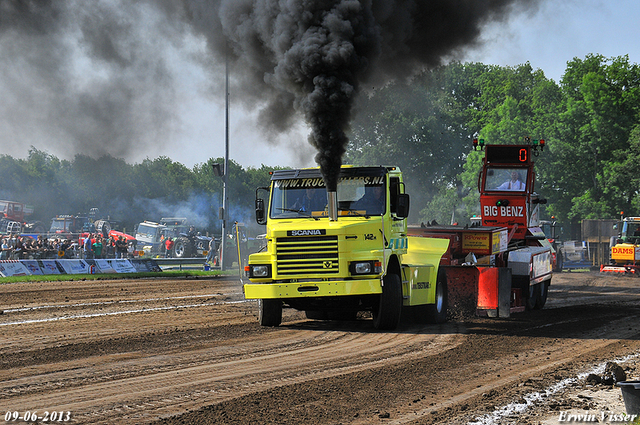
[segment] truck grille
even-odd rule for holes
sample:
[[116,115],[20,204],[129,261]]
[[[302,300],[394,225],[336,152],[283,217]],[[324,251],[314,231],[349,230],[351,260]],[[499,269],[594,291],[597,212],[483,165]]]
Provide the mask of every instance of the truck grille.
[[322,274],[327,275],[338,274],[339,270],[338,253],[338,240],[337,236],[311,236],[307,237],[284,237],[276,239],[277,269],[278,276],[290,276],[304,274]]

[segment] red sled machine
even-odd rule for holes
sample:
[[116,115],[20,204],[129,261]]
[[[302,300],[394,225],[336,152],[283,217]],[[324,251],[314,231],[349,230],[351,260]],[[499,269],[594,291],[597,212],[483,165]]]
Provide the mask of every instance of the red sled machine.
[[545,305],[551,280],[555,252],[540,227],[539,205],[547,203],[535,191],[534,159],[544,150],[545,142],[526,138],[524,144],[510,145],[485,145],[483,141],[474,140],[474,149],[479,148],[485,152],[482,169],[478,178],[481,209],[481,225],[466,226],[427,224],[408,227],[408,236],[450,239],[448,250],[441,258],[440,265],[446,274],[447,288],[447,303],[450,310],[473,311],[477,314],[492,317],[509,317],[511,313],[532,309],[540,309]]

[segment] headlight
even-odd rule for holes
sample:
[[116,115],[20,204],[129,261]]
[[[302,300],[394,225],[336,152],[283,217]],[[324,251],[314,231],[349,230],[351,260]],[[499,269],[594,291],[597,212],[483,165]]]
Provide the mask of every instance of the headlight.
[[354,270],[356,274],[367,274],[371,273],[371,263],[367,262],[358,262],[360,263],[355,263]]
[[377,274],[381,273],[382,269],[380,261],[362,261],[360,262],[352,262],[350,265],[350,270],[351,274],[355,275],[372,274]]
[[270,277],[271,273],[270,272],[270,265],[248,265],[245,269],[246,273],[249,278],[265,278]]

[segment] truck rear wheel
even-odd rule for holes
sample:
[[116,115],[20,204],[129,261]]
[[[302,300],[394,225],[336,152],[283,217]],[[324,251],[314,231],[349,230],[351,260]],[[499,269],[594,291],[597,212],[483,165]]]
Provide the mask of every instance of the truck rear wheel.
[[259,311],[259,322],[261,326],[265,326],[276,327],[280,325],[282,320],[282,300],[266,299],[258,299]]
[[443,269],[440,269],[437,277],[436,286],[435,303],[431,304],[419,305],[410,307],[413,317],[413,321],[419,324],[438,323],[444,323],[447,319],[448,300],[447,293],[447,287],[446,274]]
[[399,325],[402,306],[402,289],[400,277],[395,274],[387,274],[383,280],[382,294],[380,295],[378,304],[373,308],[373,316],[374,328],[381,330],[393,330]]
[[447,285],[446,274],[443,269],[439,269],[437,277],[435,300],[435,304],[427,306],[427,320],[431,323],[442,323],[446,322],[447,318],[448,299],[447,294]]

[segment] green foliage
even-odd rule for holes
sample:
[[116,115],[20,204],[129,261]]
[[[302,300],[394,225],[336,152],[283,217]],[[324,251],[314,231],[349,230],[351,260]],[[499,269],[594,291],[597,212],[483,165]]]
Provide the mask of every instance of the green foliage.
[[421,210],[433,197],[438,196],[442,187],[455,187],[459,185],[458,176],[462,171],[465,155],[471,145],[471,135],[479,130],[477,124],[484,111],[477,108],[478,89],[475,78],[481,76],[487,69],[487,65],[454,63],[450,65],[425,72],[410,82],[392,84],[373,93],[359,104],[360,113],[355,118],[345,162],[361,165],[368,164],[397,165],[404,171],[406,187],[412,198],[413,221],[417,219],[415,212]]
[[[607,59],[600,55],[589,55],[583,60],[576,58],[570,62],[561,82],[563,96],[562,111],[559,116],[552,157],[549,163],[547,175],[556,177],[550,210],[561,219],[613,218],[621,211],[637,212],[630,211],[637,193],[638,185],[631,180],[624,181],[613,175],[620,170],[617,164],[633,153],[630,141],[631,132],[638,122],[640,87],[640,67],[630,64],[627,56]],[[628,163],[625,169],[630,170]]]
[[442,187],[440,191],[426,207],[420,211],[421,217],[430,217],[431,220],[427,219],[426,222],[433,222],[434,219],[439,224],[450,224],[456,221],[456,212],[458,209],[460,201],[456,188],[446,188]]
[[612,204],[616,209],[614,213],[626,212],[627,215],[636,215],[640,208],[640,125],[636,125],[632,131],[629,140],[629,145],[628,149],[618,149],[612,153],[612,159],[604,164],[602,173],[599,177],[599,181],[600,185],[603,189],[603,199],[607,199],[607,204]]
[[463,196],[462,200],[464,204],[464,215],[468,218],[480,215],[480,199],[478,187],[478,179],[480,171],[482,167],[482,163],[484,156],[484,152],[479,150],[474,150],[469,153],[463,166],[464,170],[460,177],[463,187],[467,188],[467,193]]

